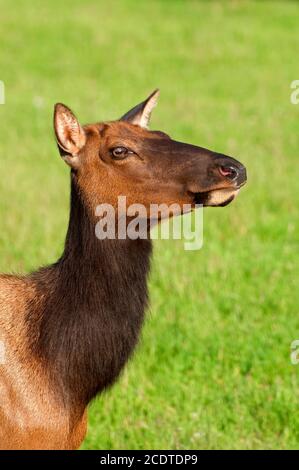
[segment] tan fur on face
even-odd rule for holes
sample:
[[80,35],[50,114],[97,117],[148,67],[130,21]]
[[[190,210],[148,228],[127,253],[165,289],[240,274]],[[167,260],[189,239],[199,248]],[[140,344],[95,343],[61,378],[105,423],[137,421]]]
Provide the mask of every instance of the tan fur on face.
[[239,194],[239,189],[235,190],[230,189],[226,189],[214,190],[209,193],[209,200],[208,198],[209,205],[214,206],[212,205],[217,206],[221,204],[223,204],[227,201],[232,197],[236,198],[235,197]]

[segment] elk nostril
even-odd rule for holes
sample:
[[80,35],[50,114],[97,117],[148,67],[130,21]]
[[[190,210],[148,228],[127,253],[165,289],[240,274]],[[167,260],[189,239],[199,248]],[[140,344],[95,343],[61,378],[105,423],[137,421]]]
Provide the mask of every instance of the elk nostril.
[[232,166],[220,166],[219,169],[219,171],[221,175],[230,179],[233,180],[238,176],[238,169]]

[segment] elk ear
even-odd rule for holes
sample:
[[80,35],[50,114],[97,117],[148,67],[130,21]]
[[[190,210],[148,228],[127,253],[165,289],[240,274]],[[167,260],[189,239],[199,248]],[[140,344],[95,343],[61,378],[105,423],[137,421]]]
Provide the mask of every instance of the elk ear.
[[133,108],[129,111],[123,116],[122,116],[120,120],[129,122],[133,124],[136,124],[147,129],[148,127],[151,115],[153,108],[157,105],[158,99],[160,92],[157,88],[147,99]]
[[86,136],[84,131],[72,111],[66,106],[60,103],[56,103],[54,111],[54,127],[57,143],[62,157],[68,165],[74,168],[78,167],[79,163],[79,159],[78,154],[84,146],[86,142]]

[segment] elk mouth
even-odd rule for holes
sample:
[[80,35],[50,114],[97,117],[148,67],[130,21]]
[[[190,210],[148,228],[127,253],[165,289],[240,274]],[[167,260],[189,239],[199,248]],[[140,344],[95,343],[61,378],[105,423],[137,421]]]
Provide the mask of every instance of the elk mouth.
[[223,188],[211,190],[210,191],[193,193],[194,204],[201,205],[205,207],[223,207],[227,205],[233,201],[238,194],[241,186],[234,188]]

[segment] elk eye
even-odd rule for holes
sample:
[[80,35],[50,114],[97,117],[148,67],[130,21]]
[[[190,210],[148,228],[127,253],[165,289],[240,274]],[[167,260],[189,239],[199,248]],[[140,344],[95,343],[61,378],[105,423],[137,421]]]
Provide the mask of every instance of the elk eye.
[[111,150],[112,156],[117,159],[123,159],[127,157],[128,155],[134,153],[127,148],[119,146],[121,147],[116,147]]

